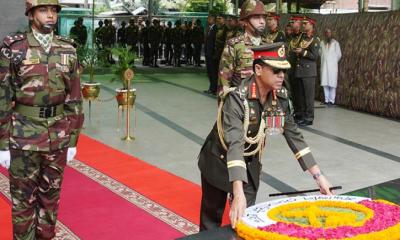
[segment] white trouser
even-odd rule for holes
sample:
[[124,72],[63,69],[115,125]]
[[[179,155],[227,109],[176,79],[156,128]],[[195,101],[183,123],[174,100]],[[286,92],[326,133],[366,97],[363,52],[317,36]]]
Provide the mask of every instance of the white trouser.
[[331,87],[327,86],[323,86],[324,90],[325,99],[325,103],[330,103],[334,104],[335,103],[336,89],[336,88]]

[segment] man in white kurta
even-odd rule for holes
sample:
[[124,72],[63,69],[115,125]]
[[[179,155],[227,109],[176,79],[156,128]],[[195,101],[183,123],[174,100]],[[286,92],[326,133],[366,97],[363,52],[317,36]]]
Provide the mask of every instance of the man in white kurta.
[[336,89],[337,85],[338,73],[338,63],[342,56],[340,46],[338,42],[332,37],[332,32],[330,29],[326,29],[325,34],[325,40],[321,41],[320,47],[321,65],[321,85],[324,89],[325,100],[325,104],[332,105],[335,103]]

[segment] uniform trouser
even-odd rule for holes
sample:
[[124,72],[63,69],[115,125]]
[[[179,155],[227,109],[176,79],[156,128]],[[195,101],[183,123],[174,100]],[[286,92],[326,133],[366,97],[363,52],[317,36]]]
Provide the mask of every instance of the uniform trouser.
[[157,64],[159,53],[159,44],[151,44],[150,55],[151,55],[150,59],[151,65],[156,66],[154,65],[158,65]]
[[[202,174],[201,178],[202,188],[202,194],[200,216],[200,231],[203,231],[211,229],[220,227],[221,226],[223,214],[225,209],[228,192],[219,189],[208,183],[204,176]],[[254,205],[256,200],[257,191],[252,181],[250,175],[248,178],[249,182],[243,185],[243,188],[247,203],[247,207]]]
[[170,44],[166,44],[165,49],[165,56],[166,64],[171,64],[172,62],[173,56],[173,52],[172,45]]
[[297,81],[299,85],[298,91],[299,95],[299,113],[302,117],[302,119],[309,121],[313,121],[314,117],[314,110],[315,88],[315,77],[306,77],[304,78],[298,78]]
[[181,60],[182,48],[180,46],[179,44],[179,46],[174,48],[174,66],[180,66],[181,62],[179,61]]
[[200,65],[201,63],[200,58],[201,60],[201,56],[202,44],[195,44],[194,53],[194,62],[196,65]]
[[335,102],[336,92],[336,88],[328,86],[323,86],[325,99],[325,103],[330,103],[334,104]]
[[66,163],[67,148],[50,152],[38,152],[18,150],[11,150],[11,164],[9,169],[10,181],[10,189],[12,204],[13,240],[37,240],[52,239],[55,235],[55,228],[57,217],[63,173]]
[[149,65],[150,63],[150,46],[149,48],[148,43],[144,43],[143,46],[144,44],[143,49],[143,65]]
[[185,58],[186,56],[186,64],[190,64],[192,61],[193,54],[193,50],[190,43],[186,43],[185,45],[186,51]]

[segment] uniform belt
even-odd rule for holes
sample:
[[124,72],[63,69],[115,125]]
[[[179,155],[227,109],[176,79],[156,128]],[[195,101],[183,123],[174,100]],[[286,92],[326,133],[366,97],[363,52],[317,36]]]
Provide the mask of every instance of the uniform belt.
[[42,107],[34,106],[29,106],[21,104],[17,104],[14,108],[15,111],[23,115],[32,117],[47,118],[54,117],[60,115],[64,112],[64,106],[63,104],[52,106],[46,106]]

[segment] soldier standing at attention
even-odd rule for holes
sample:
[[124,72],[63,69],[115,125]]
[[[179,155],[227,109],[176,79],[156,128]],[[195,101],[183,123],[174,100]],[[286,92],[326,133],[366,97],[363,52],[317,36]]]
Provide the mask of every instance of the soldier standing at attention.
[[117,34],[117,41],[120,46],[125,47],[126,45],[126,23],[127,22],[123,21],[121,23],[121,28],[118,29]]
[[182,21],[178,20],[175,23],[175,27],[173,33],[173,40],[174,58],[174,66],[177,67],[181,67],[181,62],[182,48],[184,44],[184,31],[181,26],[181,22]]
[[96,41],[95,42],[98,49],[102,49],[102,41],[103,37],[102,34],[104,30],[103,26],[103,22],[101,19],[98,23],[98,27],[95,30],[95,37]]
[[160,26],[160,21],[157,19],[153,19],[153,25],[149,28],[149,32],[150,52],[150,66],[155,67],[159,67],[157,63],[158,62],[159,50],[160,44],[162,40],[162,30]]
[[204,29],[201,23],[201,20],[199,19],[198,18],[195,22],[192,34],[192,38],[191,42],[193,43],[194,49],[194,55],[193,57],[195,66],[200,67],[201,65],[201,54],[202,46],[204,42]]
[[219,66],[219,96],[225,90],[232,86],[238,86],[243,79],[250,77],[253,73],[252,62],[253,64],[253,52],[250,48],[266,43],[263,35],[265,28],[266,21],[265,19],[266,13],[264,9],[264,5],[261,1],[255,0],[247,0],[241,5],[240,20],[244,26],[244,33],[237,37],[228,40],[223,52]]
[[218,68],[218,63],[215,64],[213,61],[213,56],[215,51],[215,47],[216,29],[217,31],[216,22],[216,16],[212,14],[209,14],[207,18],[207,25],[208,23],[206,34],[205,33],[204,53],[205,57],[207,74],[209,81],[209,86],[208,90],[203,90],[204,93],[216,95],[217,91],[218,83],[218,78],[215,78],[215,76],[214,72],[215,72],[214,68]]
[[319,54],[319,47],[320,41],[318,37],[314,36],[314,26],[317,22],[313,19],[305,16],[303,21],[304,33],[303,33],[298,47],[292,50],[296,53],[297,59],[297,63],[294,74],[296,79],[295,81],[298,83],[299,109],[296,110],[297,114],[301,117],[298,121],[298,125],[303,126],[313,125],[314,113],[315,83],[317,75],[317,61]]
[[238,19],[236,15],[227,14],[226,17],[226,27],[227,25],[226,32],[226,40],[225,44],[230,39],[238,36],[241,34],[239,24]]
[[254,61],[253,65],[254,73],[251,77],[242,81],[239,86],[228,90],[219,105],[217,121],[207,138],[200,152],[198,165],[201,173],[202,196],[200,218],[200,231],[207,230],[220,227],[228,193],[232,201],[229,215],[233,229],[243,215],[246,208],[255,204],[262,166],[260,161],[264,149],[266,134],[273,135],[282,133],[300,165],[303,171],[308,170],[320,188],[321,194],[330,194],[330,184],[320,170],[311,152],[293,119],[291,106],[286,89],[282,86],[285,70],[291,67],[286,59],[284,42],[254,47]]
[[173,53],[172,45],[173,39],[173,32],[172,23],[173,22],[169,21],[167,22],[167,26],[164,32],[163,41],[165,45],[165,53],[164,51],[165,57],[165,65],[172,65]]
[[301,120],[301,117],[299,112],[301,99],[300,94],[301,96],[300,90],[301,84],[297,80],[295,76],[295,71],[297,64],[297,53],[293,50],[300,46],[300,42],[302,37],[301,26],[302,28],[302,22],[303,16],[292,16],[290,20],[291,27],[292,29],[292,33],[290,37],[288,37],[288,51],[289,51],[288,56],[289,63],[291,64],[292,68],[288,71],[288,75],[290,86],[291,87],[290,92],[292,97],[294,108],[294,117],[296,121]]
[[25,14],[29,19],[32,31],[24,34],[11,35],[5,38],[0,53],[0,164],[8,169],[12,205],[13,240],[53,239],[55,235],[55,229],[64,170],[67,161],[72,160],[76,153],[76,146],[83,121],[81,94],[77,55],[72,40],[54,35],[53,29],[56,25],[61,6],[57,0],[27,0]]
[[141,43],[143,46],[143,66],[148,66],[150,63],[150,42],[149,37],[150,21],[148,20],[145,21],[145,26],[141,29],[140,34]]
[[129,22],[129,26],[126,29],[126,40],[127,46],[131,47],[131,50],[137,53],[137,55],[139,50],[137,45],[138,44],[139,36],[139,29],[137,25],[135,25],[135,21],[132,17]]
[[267,43],[284,42],[286,42],[286,37],[284,32],[278,29],[279,22],[280,16],[272,12],[268,12],[266,20],[267,29],[266,34],[266,39]]

